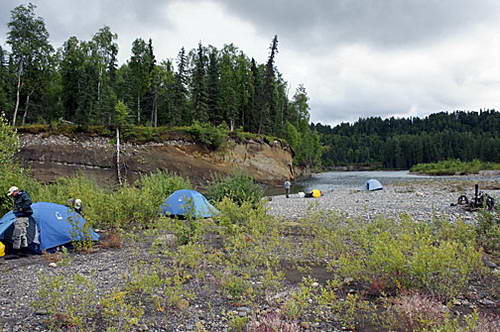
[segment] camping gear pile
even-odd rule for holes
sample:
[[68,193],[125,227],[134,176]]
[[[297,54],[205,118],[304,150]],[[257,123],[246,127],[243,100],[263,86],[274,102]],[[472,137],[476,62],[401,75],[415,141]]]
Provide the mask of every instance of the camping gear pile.
[[305,192],[300,192],[298,193],[298,197],[303,198],[318,198],[322,196],[323,195],[320,190],[316,189],[314,189],[310,192],[304,193]]
[[493,210],[495,203],[494,198],[490,196],[486,193],[479,191],[479,186],[477,183],[475,186],[475,192],[474,196],[471,200],[465,195],[461,195],[458,199],[456,204],[451,204],[451,206],[459,205],[463,207],[466,211],[477,211],[478,209],[485,208],[489,210]]

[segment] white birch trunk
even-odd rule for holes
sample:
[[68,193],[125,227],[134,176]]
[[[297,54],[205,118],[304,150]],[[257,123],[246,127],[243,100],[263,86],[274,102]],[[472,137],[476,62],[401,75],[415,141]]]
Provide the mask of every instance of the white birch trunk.
[[21,79],[22,63],[21,61],[20,66],[18,72],[17,93],[16,91],[16,101],[14,113],[13,116],[12,125],[14,128],[16,124],[16,120],[20,102],[20,97]]
[[22,121],[22,124],[24,127],[25,123],[25,122],[29,106],[30,97],[33,92],[30,92],[27,97],[25,108]]
[[117,177],[119,184],[122,185],[120,161],[120,134],[118,126],[116,129],[116,161]]

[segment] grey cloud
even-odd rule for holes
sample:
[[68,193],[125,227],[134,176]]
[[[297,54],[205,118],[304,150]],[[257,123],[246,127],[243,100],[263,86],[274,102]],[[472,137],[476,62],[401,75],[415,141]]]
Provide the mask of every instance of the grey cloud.
[[[75,0],[71,1],[65,0],[30,0],[36,7],[36,13],[44,19],[50,35],[50,39],[54,46],[58,47],[71,36],[75,35],[80,39],[88,39],[104,25],[110,26],[111,30],[120,36],[120,31],[127,33],[133,32],[138,26],[141,30],[168,28],[170,23],[165,19],[164,12],[171,1],[143,0],[139,1],[131,0]],[[2,0],[2,10],[0,14],[0,35],[2,39],[8,32],[7,24],[10,20],[10,10],[21,4],[26,4],[30,1],[8,0]]]
[[275,33],[289,41],[287,47],[302,48],[304,52],[326,49],[339,44],[361,43],[374,47],[396,47],[401,48],[414,47],[459,33],[475,25],[499,17],[500,1],[494,0],[481,0],[477,1],[463,0],[319,0],[312,1],[296,0],[252,0],[216,0],[238,16],[251,22],[263,34],[269,34],[269,40]]

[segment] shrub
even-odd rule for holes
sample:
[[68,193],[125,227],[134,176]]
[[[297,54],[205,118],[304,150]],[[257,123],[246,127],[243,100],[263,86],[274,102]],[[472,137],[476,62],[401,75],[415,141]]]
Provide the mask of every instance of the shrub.
[[220,202],[226,197],[239,205],[243,204],[243,202],[250,202],[253,206],[257,206],[260,202],[264,194],[262,187],[250,176],[241,171],[237,171],[232,175],[224,177],[217,177],[207,189],[207,195],[209,199],[215,202]]
[[197,121],[195,121],[193,125],[184,129],[187,133],[191,135],[196,142],[203,144],[212,149],[217,150],[224,142],[228,134],[228,130],[222,126],[216,127],[207,122],[202,124]]
[[294,321],[287,321],[278,311],[272,311],[265,314],[258,318],[253,318],[248,324],[245,330],[247,332],[264,332],[273,331],[292,332],[296,332],[300,331],[298,324]]
[[386,312],[382,315],[382,324],[391,329],[410,331],[428,330],[437,326],[445,319],[449,310],[447,307],[438,301],[430,297],[416,293],[402,295],[394,299],[388,307]]
[[125,228],[130,228],[135,226],[148,227],[149,223],[160,214],[160,207],[165,198],[175,190],[187,188],[191,188],[191,184],[183,178],[163,172],[159,172],[144,176],[138,180],[138,186],[125,185],[114,191],[100,187],[92,180],[83,177],[63,178],[52,184],[39,186],[33,194],[33,199],[65,204],[69,198],[79,198],[83,201],[85,218],[95,227],[118,229]]
[[141,177],[138,181],[138,186],[140,187],[142,194],[148,196],[148,198],[154,200],[157,205],[160,206],[166,198],[176,190],[185,189],[192,189],[192,185],[189,180],[182,177],[171,174],[167,172],[161,171],[157,171],[157,172],[147,175]]
[[3,114],[0,114],[0,164],[11,163],[14,156],[18,151],[20,147],[20,143],[15,129],[9,125]]
[[468,174],[477,174],[481,170],[496,170],[500,169],[500,164],[496,163],[486,162],[482,162],[476,159],[472,161],[468,162],[463,162],[457,159],[453,159],[451,160],[447,160],[436,162],[437,163],[418,164],[414,166],[410,169],[411,172],[422,173],[432,175],[452,175],[459,174],[463,175]]
[[47,322],[50,328],[72,328],[81,329],[85,326],[89,330],[93,330],[91,320],[97,313],[97,289],[95,284],[91,279],[79,274],[75,274],[71,277],[59,276],[46,276],[42,275],[36,301],[32,302],[35,308],[46,308],[51,318]]
[[474,274],[480,272],[482,268],[480,262],[481,254],[475,247],[475,243],[470,241],[464,243],[453,240],[443,240],[432,234],[430,227],[421,227],[416,231],[416,226],[406,225],[400,228],[389,222],[386,229],[393,227],[402,233],[386,230],[365,234],[365,244],[354,253],[346,253],[339,259],[339,273],[346,277],[355,277],[368,282],[376,280],[386,284],[389,288],[416,289],[426,290],[432,294],[449,298],[459,294],[466,289]]
[[486,210],[482,210],[479,214],[477,221],[477,227],[476,231],[479,244],[487,251],[498,254],[500,254],[500,218],[498,218],[498,212],[495,211],[491,212]]

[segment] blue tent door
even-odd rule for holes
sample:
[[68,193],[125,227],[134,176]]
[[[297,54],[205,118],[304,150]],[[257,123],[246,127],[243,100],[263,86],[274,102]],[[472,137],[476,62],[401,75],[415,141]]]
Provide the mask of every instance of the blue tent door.
[[[32,218],[35,220],[39,235],[35,241],[38,241],[40,251],[55,247],[74,241],[82,240],[87,235],[94,241],[99,240],[99,235],[94,232],[89,226],[88,230],[88,234],[84,234],[83,230],[86,222],[82,216],[66,206],[53,203],[42,202],[32,204],[33,213]],[[0,219],[0,240],[3,239],[6,230],[15,222],[15,217],[12,210]]]
[[193,190],[177,190],[168,197],[161,206],[162,214],[198,218],[208,218],[219,214],[219,211],[212,205],[208,201],[201,193]]

